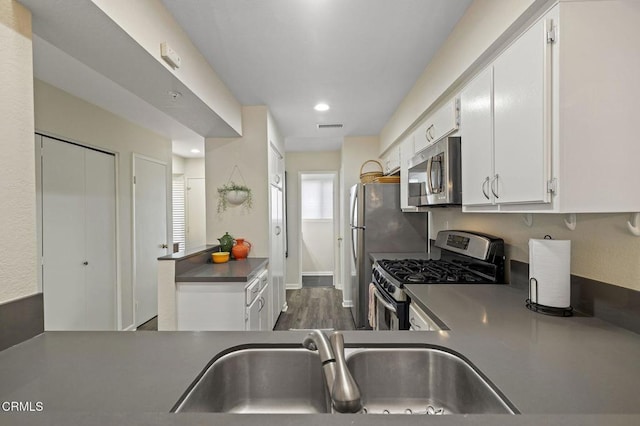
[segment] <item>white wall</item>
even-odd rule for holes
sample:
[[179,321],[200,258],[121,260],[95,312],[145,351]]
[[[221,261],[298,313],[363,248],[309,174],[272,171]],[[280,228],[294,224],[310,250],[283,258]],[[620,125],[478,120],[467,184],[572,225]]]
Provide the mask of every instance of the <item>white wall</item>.
[[[218,244],[217,239],[228,232],[235,238],[244,238],[252,243],[251,257],[269,257],[269,215],[267,170],[268,166],[268,112],[265,106],[250,106],[242,108],[243,136],[239,138],[208,138],[205,142],[205,162],[207,205],[207,244]],[[241,206],[231,207],[220,216],[217,212],[218,193],[217,188],[227,183],[235,165],[237,165],[247,186],[252,189],[253,199],[253,208],[248,212]],[[240,185],[239,175],[235,171],[233,179]]]
[[37,293],[36,236],[36,214],[34,144],[33,81],[31,14],[28,10],[13,0],[0,0],[0,55],[2,62],[0,69],[0,83],[3,89],[0,105],[0,147],[2,151],[0,158],[0,200],[0,234],[2,238],[0,246],[0,304]]
[[360,182],[360,166],[366,161],[372,159],[378,159],[379,143],[379,138],[374,136],[367,137],[348,137],[344,139],[341,154],[341,217],[342,221],[341,226],[343,237],[343,243],[341,253],[343,267],[343,303],[347,306],[351,306],[351,264],[352,260],[351,247],[351,235],[349,219],[349,208],[350,195],[349,191],[352,186]]
[[[302,285],[299,281],[300,262],[299,255],[300,250],[299,211],[299,187],[298,176],[300,171],[339,171],[341,166],[341,160],[340,151],[326,151],[322,152],[288,152],[286,156],[285,167],[287,174],[287,214],[288,242],[288,252],[289,256],[286,260],[286,285],[290,288],[298,288]],[[335,284],[338,288],[341,284],[340,278],[336,277]]]
[[[171,170],[172,164],[171,141],[151,131],[138,126],[107,111],[73,96],[41,81],[35,80],[35,130],[65,139],[117,153],[118,224],[119,228],[118,240],[119,260],[118,274],[121,287],[121,303],[122,313],[121,318],[123,329],[133,324],[132,251],[132,157],[134,153],[153,158],[167,164],[167,205],[168,235],[171,239]],[[30,145],[34,146],[32,136]]]
[[564,224],[565,215],[549,214],[533,214],[533,227],[526,227],[521,214],[481,214],[461,213],[458,208],[433,211],[433,231],[448,229],[469,229],[484,232],[502,237],[509,246],[508,256],[513,259],[528,263],[529,259],[528,242],[529,238],[542,238],[547,234],[556,239],[567,239],[572,240],[571,273],[580,276],[640,291],[640,238],[631,235],[626,228],[626,221],[630,219],[628,214],[578,214],[576,230],[571,232]]

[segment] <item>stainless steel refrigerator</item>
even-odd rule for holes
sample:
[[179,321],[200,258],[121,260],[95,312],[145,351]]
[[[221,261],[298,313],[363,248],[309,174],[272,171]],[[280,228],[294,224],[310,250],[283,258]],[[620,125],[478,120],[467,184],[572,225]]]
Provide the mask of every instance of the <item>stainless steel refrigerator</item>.
[[369,254],[373,252],[427,252],[428,242],[428,213],[402,213],[400,205],[400,184],[388,183],[355,184],[350,191],[350,218],[352,254],[351,259],[351,288],[353,305],[351,309],[357,328],[368,328],[368,290],[372,277],[371,273],[372,265]]

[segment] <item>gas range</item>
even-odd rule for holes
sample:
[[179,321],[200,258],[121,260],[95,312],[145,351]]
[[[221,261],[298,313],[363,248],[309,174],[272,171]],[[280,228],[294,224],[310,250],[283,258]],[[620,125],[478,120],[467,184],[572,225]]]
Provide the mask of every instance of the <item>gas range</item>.
[[[409,310],[404,304],[408,304],[409,299],[404,290],[405,284],[495,284],[504,282],[504,240],[489,235],[472,232],[448,230],[439,232],[434,245],[439,248],[440,254],[438,258],[430,259],[380,259],[374,264],[372,273],[374,284],[380,297],[397,310],[404,312]],[[400,327],[409,322],[399,318]]]

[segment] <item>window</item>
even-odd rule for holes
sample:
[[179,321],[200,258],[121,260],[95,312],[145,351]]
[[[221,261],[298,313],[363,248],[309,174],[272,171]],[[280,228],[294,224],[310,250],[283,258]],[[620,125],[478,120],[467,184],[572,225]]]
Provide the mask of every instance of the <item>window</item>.
[[302,219],[333,219],[333,175],[329,174],[306,174],[301,176],[301,215]]
[[173,175],[172,188],[173,224],[173,244],[179,244],[179,250],[185,250],[185,236],[186,232],[185,221],[185,181],[183,175]]

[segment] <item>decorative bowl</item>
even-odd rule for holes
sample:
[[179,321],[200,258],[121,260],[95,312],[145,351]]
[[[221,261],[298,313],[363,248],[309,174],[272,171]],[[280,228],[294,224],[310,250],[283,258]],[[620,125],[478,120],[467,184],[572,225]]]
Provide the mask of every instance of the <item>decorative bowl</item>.
[[213,252],[212,255],[212,261],[215,263],[224,263],[229,261],[230,253],[228,252]]

